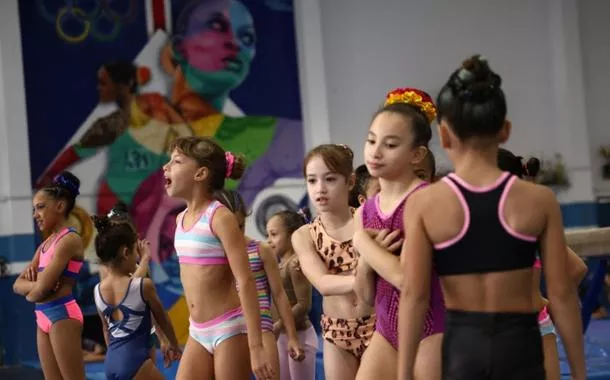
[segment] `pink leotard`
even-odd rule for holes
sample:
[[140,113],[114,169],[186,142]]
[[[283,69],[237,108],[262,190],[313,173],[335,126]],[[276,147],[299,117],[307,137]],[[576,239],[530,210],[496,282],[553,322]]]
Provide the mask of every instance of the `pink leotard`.
[[[377,275],[376,282],[375,308],[377,314],[376,329],[396,350],[398,345],[398,311],[400,291],[383,278]],[[391,231],[398,230],[402,231],[403,235],[405,230],[403,221],[404,207],[409,195],[428,184],[422,183],[407,194],[395,209],[388,215],[379,209],[379,194],[366,201],[362,209],[362,223],[365,228],[378,230],[387,229]],[[432,274],[430,303],[425,319],[424,330],[422,338],[444,331],[444,322],[445,308],[438,275],[434,272]],[[395,255],[401,255],[399,251]]]

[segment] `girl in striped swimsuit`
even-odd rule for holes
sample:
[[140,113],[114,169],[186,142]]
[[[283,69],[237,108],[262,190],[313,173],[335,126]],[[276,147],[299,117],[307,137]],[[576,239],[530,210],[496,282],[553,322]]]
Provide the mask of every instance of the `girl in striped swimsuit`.
[[[274,379],[280,379],[279,360],[276,339],[273,329],[273,322],[271,312],[271,296],[274,301],[287,332],[288,338],[288,353],[293,360],[300,361],[304,360],[304,352],[298,340],[292,309],[282,284],[277,261],[268,245],[264,243],[246,237],[249,264],[255,278],[260,310],[261,325],[264,349],[271,361],[271,365],[275,373]],[[245,233],[245,219],[248,214],[243,198],[237,191],[223,189],[215,193],[215,198],[231,211],[237,218],[240,229]]]
[[[211,138],[187,137],[176,139],[172,147],[171,161],[164,166],[165,187],[169,196],[186,200],[187,208],[178,215],[175,237],[175,246],[180,266],[180,275],[190,316],[189,336],[176,376],[177,380],[193,379],[242,380],[250,379],[251,374],[246,363],[250,363],[257,379],[273,379],[273,373],[269,359],[263,348],[259,307],[254,277],[249,268],[245,239],[235,215],[214,198],[213,193],[224,188],[225,178],[239,179],[245,170],[245,160],[226,151]],[[239,295],[236,289],[236,281],[240,288]]]

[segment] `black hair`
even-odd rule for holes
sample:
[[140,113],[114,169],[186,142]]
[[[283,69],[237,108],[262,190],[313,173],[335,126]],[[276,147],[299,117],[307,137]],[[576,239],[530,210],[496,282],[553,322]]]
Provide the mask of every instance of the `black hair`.
[[214,192],[214,198],[224,205],[226,207],[234,214],[240,211],[244,216],[248,216],[248,211],[243,198],[240,193],[234,190],[225,189],[221,189]]
[[95,245],[96,253],[101,262],[105,264],[114,262],[119,257],[120,249],[125,246],[129,249],[133,249],[137,241],[137,235],[131,225],[127,223],[115,223],[107,216],[93,216],[92,219],[96,228],[98,233],[95,239]]
[[523,157],[514,155],[513,153],[506,149],[500,148],[498,150],[498,154],[497,158],[498,166],[501,170],[506,171],[520,178],[524,176],[535,177],[539,174],[540,168],[540,161],[534,157],[529,158],[527,162],[523,165]]
[[298,229],[309,222],[311,220],[311,216],[310,212],[308,208],[301,208],[299,211],[283,210],[272,215],[270,219],[277,216],[277,217],[281,218],[283,224],[286,229],[288,236],[290,236]]
[[405,103],[392,103],[383,106],[375,113],[373,119],[375,118],[380,114],[386,112],[390,112],[398,114],[409,120],[412,130],[413,139],[412,143],[412,147],[422,146],[427,147],[432,137],[432,131],[427,118],[423,112],[418,108],[412,105]]
[[504,93],[501,88],[502,78],[490,69],[487,59],[479,55],[475,55],[463,62],[461,67],[452,74],[441,90],[437,98],[437,121],[445,120],[459,139],[466,140],[475,137],[493,137],[500,131],[506,119],[507,107]]
[[366,192],[369,181],[371,179],[371,175],[366,167],[366,165],[362,164],[356,168],[355,173],[355,183],[353,187],[350,191],[349,198],[349,203],[351,207],[358,208],[360,205],[359,199],[358,199],[360,195],[366,197]]
[[129,212],[129,208],[127,204],[122,201],[118,201],[109,212],[107,215],[111,223],[115,224],[116,223],[125,223],[131,226],[134,231],[137,231],[135,224]]
[[104,64],[103,67],[107,72],[110,78],[114,83],[124,85],[130,86],[129,89],[130,93],[134,93],[138,90],[138,86],[137,67],[132,62],[124,60],[120,60]]
[[42,188],[41,191],[43,191],[49,196],[56,200],[62,200],[66,202],[65,217],[68,217],[75,205],[77,195],[79,195],[80,181],[77,177],[70,172],[64,171],[55,177],[52,183]]
[[435,157],[433,153],[429,148],[428,150],[425,157],[424,158],[427,162],[427,167],[428,165],[431,170],[431,176],[434,180],[434,178],[436,174],[436,162]]

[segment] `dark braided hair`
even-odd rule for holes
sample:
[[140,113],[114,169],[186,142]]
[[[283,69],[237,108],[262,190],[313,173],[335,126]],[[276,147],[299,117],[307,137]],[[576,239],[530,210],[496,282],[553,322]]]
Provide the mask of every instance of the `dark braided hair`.
[[80,181],[77,177],[70,172],[64,171],[55,177],[52,183],[46,186],[40,190],[55,200],[61,200],[66,202],[65,217],[68,217],[70,213],[74,208],[77,196],[79,195]]

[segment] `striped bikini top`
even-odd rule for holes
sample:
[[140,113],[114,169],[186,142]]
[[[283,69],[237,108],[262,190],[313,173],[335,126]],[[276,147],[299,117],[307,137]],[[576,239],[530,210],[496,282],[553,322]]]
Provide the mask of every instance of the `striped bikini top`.
[[[45,250],[44,243],[40,250],[39,265],[37,269],[38,272],[42,272],[50,263],[54,257],[55,251],[56,246],[58,241],[67,234],[72,232],[77,233],[75,229],[71,227],[68,227],[61,230]],[[62,274],[62,276],[74,278],[78,278],[81,269],[83,265],[83,261],[76,260],[70,259],[67,265]]]
[[249,261],[249,266],[255,279],[257,292],[261,315],[270,315],[271,300],[270,295],[270,287],[263,261],[260,255],[260,242],[254,240],[248,241],[247,250]]
[[187,231],[183,226],[183,218],[188,209],[186,209],[178,215],[174,241],[174,245],[178,256],[178,260],[180,264],[210,265],[218,265],[229,264],[222,244],[215,234],[212,228],[212,220],[216,210],[220,207],[224,207],[221,203],[215,200],[211,202],[207,208],[203,211],[194,224]]

